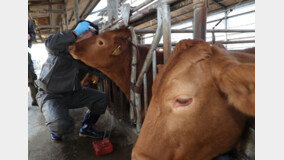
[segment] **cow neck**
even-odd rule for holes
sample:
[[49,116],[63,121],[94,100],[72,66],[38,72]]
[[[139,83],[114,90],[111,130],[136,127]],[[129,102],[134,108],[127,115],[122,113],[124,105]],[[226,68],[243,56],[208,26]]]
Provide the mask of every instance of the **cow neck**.
[[[130,53],[126,53],[124,57],[119,59],[116,64],[118,65],[113,65],[107,70],[105,70],[107,76],[120,88],[127,98],[128,100],[130,96],[130,92],[129,85],[130,81],[129,56]],[[102,71],[104,70],[103,68]]]

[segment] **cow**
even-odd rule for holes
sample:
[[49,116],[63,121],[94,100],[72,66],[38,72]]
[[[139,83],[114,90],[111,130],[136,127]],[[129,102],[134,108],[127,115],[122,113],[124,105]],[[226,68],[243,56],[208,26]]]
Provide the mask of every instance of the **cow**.
[[[132,51],[131,32],[127,27],[122,27],[122,28],[102,33],[83,40],[75,43],[69,47],[69,51],[73,57],[82,61],[86,64],[101,71],[115,83],[122,91],[125,95],[128,100],[130,96],[130,75]],[[148,51],[150,46],[146,45],[137,45],[138,52],[137,63],[137,77],[141,70]],[[148,99],[149,101],[151,96],[152,76],[152,70],[147,71],[148,84]],[[163,64],[163,53],[156,50],[157,56],[157,64]]]
[[189,40],[181,40],[176,46],[171,57],[168,60],[166,64],[161,67],[152,87],[153,94],[146,117],[142,126],[140,134],[132,152],[132,160],[152,160],[156,159],[169,160],[209,160],[234,148],[238,143],[244,130],[247,120],[255,115],[255,67],[252,60],[247,60],[242,63],[242,58],[235,56],[226,50],[200,40]]

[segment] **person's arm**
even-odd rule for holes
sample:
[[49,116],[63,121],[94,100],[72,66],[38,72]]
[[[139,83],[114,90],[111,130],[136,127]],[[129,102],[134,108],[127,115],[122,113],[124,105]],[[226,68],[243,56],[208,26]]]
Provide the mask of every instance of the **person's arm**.
[[49,53],[53,55],[57,55],[61,53],[64,53],[69,45],[74,44],[76,40],[76,36],[73,32],[72,30],[67,30],[54,35],[49,36],[47,40],[45,41],[45,45]]
[[68,46],[74,43],[75,43],[77,36],[79,36],[86,31],[90,29],[89,28],[90,24],[88,22],[84,21],[83,21],[79,23],[74,30],[74,31],[69,30],[58,33],[59,34],[52,35],[45,41],[45,45],[49,53],[53,55],[57,55],[66,51]]

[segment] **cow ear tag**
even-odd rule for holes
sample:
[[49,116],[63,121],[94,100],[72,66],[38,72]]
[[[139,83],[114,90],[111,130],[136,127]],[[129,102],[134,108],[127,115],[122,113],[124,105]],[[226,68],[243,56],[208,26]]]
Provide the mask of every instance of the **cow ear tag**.
[[118,55],[118,54],[120,50],[120,45],[113,51],[112,55]]

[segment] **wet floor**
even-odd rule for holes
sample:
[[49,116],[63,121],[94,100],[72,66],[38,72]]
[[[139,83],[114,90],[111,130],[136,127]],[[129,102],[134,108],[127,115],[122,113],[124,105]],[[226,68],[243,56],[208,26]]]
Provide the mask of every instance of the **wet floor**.
[[[38,106],[31,106],[31,101],[29,95],[28,116],[28,156],[29,160],[126,160],[131,159],[131,151],[134,143],[128,141],[125,135],[120,130],[118,127],[114,126],[113,130],[112,130],[110,139],[114,147],[114,152],[107,155],[101,156],[96,156],[94,150],[92,146],[92,139],[88,138],[82,138],[78,136],[78,132],[80,128],[83,117],[86,111],[86,108],[70,110],[70,115],[74,118],[75,124],[75,129],[73,133],[64,137],[63,142],[57,143],[51,141],[50,136],[48,129],[45,125],[44,118]],[[95,129],[103,131],[108,127],[110,127],[110,119],[106,116],[102,116],[94,127]]]

